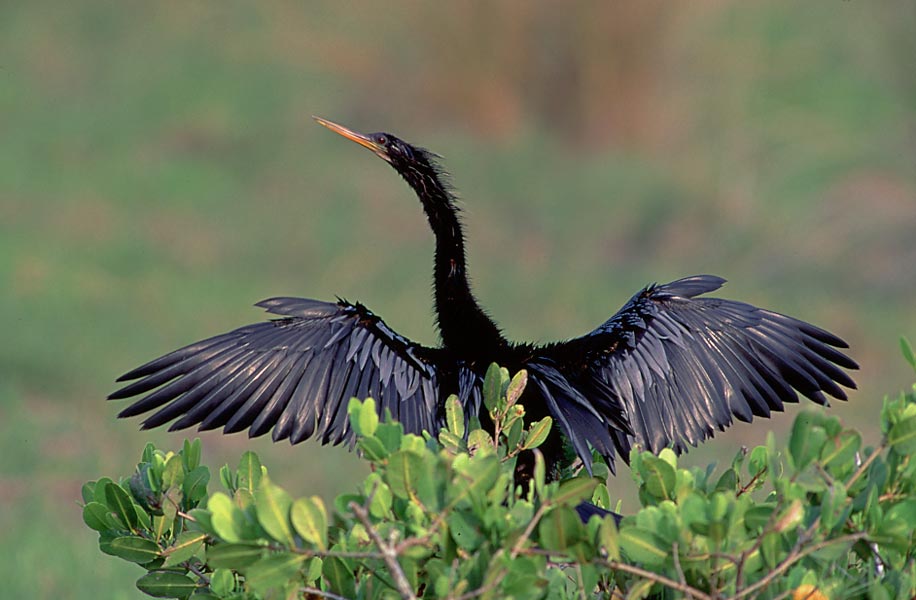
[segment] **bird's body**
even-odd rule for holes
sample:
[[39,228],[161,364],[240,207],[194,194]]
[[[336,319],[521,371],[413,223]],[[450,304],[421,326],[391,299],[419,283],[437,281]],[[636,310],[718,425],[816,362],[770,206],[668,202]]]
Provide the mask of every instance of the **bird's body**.
[[550,415],[558,426],[543,452],[554,467],[561,459],[560,435],[565,436],[586,466],[590,466],[592,447],[612,463],[615,453],[626,457],[633,441],[654,452],[670,446],[680,450],[700,442],[737,420],[749,421],[797,400],[796,390],[819,404],[827,404],[826,394],[845,400],[843,387],[856,387],[843,369],[856,369],[856,364],[838,349],[847,347],[841,339],[808,323],[736,301],[698,297],[719,288],[725,280],[705,274],[643,289],[606,322],[588,334],[567,341],[538,346],[508,341],[475,299],[468,280],[463,233],[454,198],[433,155],[388,134],[363,135],[318,118],[318,122],[369,149],[388,162],[416,192],[435,236],[434,273],[435,314],[442,345],[428,348],[400,336],[364,306],[340,301],[333,303],[294,298],[274,298],[257,304],[281,318],[244,327],[178,350],[127,373],[120,380],[138,380],[109,396],[120,399],[150,392],[118,415],[131,416],[157,410],[142,426],[151,428],[174,420],[172,430],[191,426],[260,435],[272,430],[273,440],[288,439],[293,443],[314,437],[327,444],[352,439],[346,413],[348,398],[372,396],[410,432],[437,432],[446,396],[456,392],[469,416],[480,414],[483,376],[493,361],[513,371],[527,369],[530,381],[521,400],[532,419]]

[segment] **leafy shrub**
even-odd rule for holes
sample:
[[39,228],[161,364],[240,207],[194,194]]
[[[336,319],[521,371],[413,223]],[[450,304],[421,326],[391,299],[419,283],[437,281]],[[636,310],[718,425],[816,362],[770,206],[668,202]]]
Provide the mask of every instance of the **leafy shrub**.
[[147,595],[170,598],[455,598],[674,598],[900,598],[916,594],[913,525],[916,521],[916,462],[909,460],[916,447],[916,391],[885,401],[880,414],[882,439],[876,446],[863,446],[862,435],[828,414],[803,412],[796,418],[785,450],[779,451],[772,433],[764,446],[740,452],[722,472],[680,469],[673,451],[631,453],[631,470],[643,508],[617,525],[609,516],[582,523],[573,508],[584,499],[609,508],[608,468],[596,458],[593,477],[584,472],[559,482],[545,482],[544,461],[538,453],[531,489],[514,488],[513,473],[518,453],[541,445],[551,426],[550,418],[525,426],[523,408],[517,401],[525,384],[525,372],[510,376],[494,365],[488,373],[484,393],[496,429],[489,433],[466,423],[456,397],[447,401],[446,425],[437,438],[405,434],[397,422],[379,422],[373,401],[350,401],[350,424],[359,435],[358,448],[373,470],[358,489],[338,497],[330,506],[317,496],[294,499],[273,481],[255,453],[244,453],[237,469],[219,469],[220,491],[207,491],[211,472],[200,463],[201,441],[187,442],[177,454],[147,445],[134,474],[119,481],[104,478],[83,485],[83,521],[98,533],[101,551],[140,565],[147,571],[136,583]]

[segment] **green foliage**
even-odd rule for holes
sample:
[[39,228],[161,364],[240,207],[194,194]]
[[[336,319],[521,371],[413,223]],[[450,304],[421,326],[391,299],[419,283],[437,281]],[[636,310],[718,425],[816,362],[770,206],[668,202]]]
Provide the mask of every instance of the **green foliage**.
[[[527,377],[492,366],[487,375],[484,400],[493,418],[494,431],[483,431],[466,422],[458,399],[449,398],[440,439],[403,433],[400,424],[378,420],[374,400],[351,400],[348,411],[360,448],[374,469],[358,489],[337,498],[329,508],[320,497],[293,498],[271,480],[255,453],[244,453],[236,469],[220,469],[221,489],[208,494],[209,470],[200,464],[201,441],[186,442],[178,454],[147,446],[133,476],[116,481],[104,477],[83,487],[83,519],[98,534],[101,551],[146,568],[136,587],[150,596],[169,598],[288,598],[311,594],[333,598],[517,598],[647,597],[742,598],[748,597],[871,598],[910,597],[916,590],[916,548],[912,524],[916,519],[916,462],[910,460],[916,438],[916,392],[886,401],[880,414],[882,438],[877,445],[863,447],[862,435],[828,414],[805,412],[796,418],[784,453],[770,434],[766,445],[739,453],[722,471],[679,468],[675,453],[665,449],[658,456],[634,450],[629,458],[643,508],[617,525],[610,516],[583,524],[573,508],[585,500],[606,506],[610,494],[603,480],[583,474],[557,482],[545,481],[544,461],[536,449],[552,427],[549,419],[524,426],[524,409],[518,402]],[[513,474],[519,452],[534,450],[536,469],[530,489],[515,488]]]

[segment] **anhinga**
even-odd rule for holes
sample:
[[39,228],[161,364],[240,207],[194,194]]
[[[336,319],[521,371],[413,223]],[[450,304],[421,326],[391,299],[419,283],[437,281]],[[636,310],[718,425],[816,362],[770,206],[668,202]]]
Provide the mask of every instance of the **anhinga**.
[[142,423],[148,429],[173,421],[171,431],[197,425],[202,431],[222,427],[226,433],[247,430],[251,438],[272,431],[273,441],[288,439],[294,444],[312,437],[333,445],[353,437],[346,415],[350,397],[375,397],[380,415],[389,410],[408,432],[437,432],[446,396],[456,392],[468,415],[479,415],[483,376],[491,363],[528,371],[528,384],[521,401],[532,419],[550,415],[556,423],[552,437],[543,448],[550,472],[562,458],[562,433],[588,468],[593,447],[612,464],[615,452],[626,458],[633,441],[652,451],[695,445],[733,423],[782,410],[784,402],[798,402],[796,391],[824,406],[828,395],[841,400],[855,384],[843,369],[857,369],[856,363],[836,348],[847,348],[845,341],[806,322],[736,301],[701,296],[723,285],[721,277],[700,275],[642,289],[601,326],[579,338],[543,345],[509,342],[475,299],[468,280],[463,233],[454,198],[434,154],[387,133],[361,134],[317,117],[318,123],[368,149],[390,164],[416,192],[435,237],[434,284],[436,321],[441,339],[440,347],[426,347],[399,335],[362,304],[279,297],[256,304],[280,318],[247,326],[192,344],[128,372],[118,381],[137,380],[110,395],[113,400],[151,392],[119,413],[122,418],[157,410]]

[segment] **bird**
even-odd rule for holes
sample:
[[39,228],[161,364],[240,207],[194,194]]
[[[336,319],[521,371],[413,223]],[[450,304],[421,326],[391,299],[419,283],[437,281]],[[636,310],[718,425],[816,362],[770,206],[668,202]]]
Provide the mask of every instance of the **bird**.
[[[527,370],[527,385],[520,399],[530,420],[551,416],[555,425],[541,449],[550,476],[556,477],[572,453],[590,473],[596,451],[613,471],[615,456],[626,460],[633,445],[656,453],[667,447],[681,453],[739,421],[768,416],[803,397],[828,406],[828,396],[843,401],[856,384],[847,372],[859,367],[844,351],[850,346],[841,338],[808,322],[741,302],[708,295],[726,283],[720,276],[698,275],[644,287],[603,323],[584,335],[546,344],[509,341],[476,299],[469,279],[463,227],[457,197],[438,155],[385,132],[364,134],[316,116],[315,122],[367,149],[390,165],[416,194],[434,236],[433,283],[435,321],[441,344],[426,347],[399,334],[366,306],[339,298],[334,302],[279,296],[255,304],[275,317],[190,344],[125,373],[117,381],[125,384],[108,399],[135,399],[118,417],[144,416],[143,430],[169,424],[172,431],[197,426],[199,430],[247,431],[250,437],[266,435],[295,444],[314,437],[324,444],[353,443],[355,434],[346,417],[349,398],[374,398],[380,417],[388,412],[410,433],[436,435],[443,423],[445,400],[456,393],[468,419],[476,417],[486,424],[487,412],[482,406],[483,380],[492,362],[513,371]],[[534,460],[518,459],[529,471]]]

